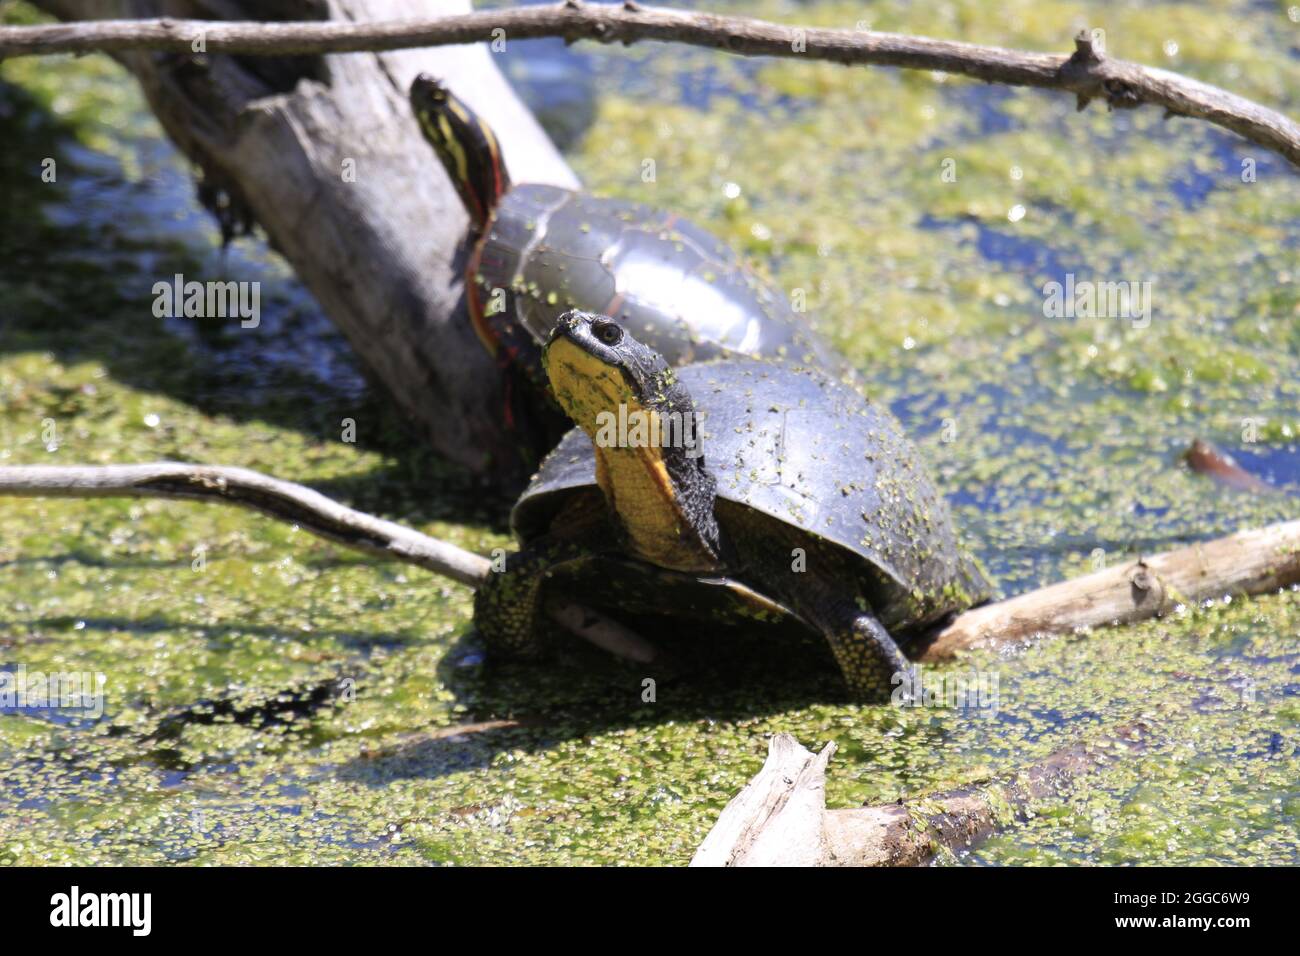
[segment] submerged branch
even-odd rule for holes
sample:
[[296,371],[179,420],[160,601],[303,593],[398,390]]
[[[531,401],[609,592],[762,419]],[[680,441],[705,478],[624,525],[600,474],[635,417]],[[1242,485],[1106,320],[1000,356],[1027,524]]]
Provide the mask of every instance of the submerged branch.
[[1037,801],[1065,796],[1078,778],[1147,749],[1153,735],[1151,727],[1141,722],[1121,727],[1101,739],[1071,744],[1012,775],[943,792],[868,807],[828,810],[825,805],[825,771],[836,746],[830,744],[816,756],[787,734],[778,734],[770,740],[768,757],[761,769],[723,811],[692,860],[691,866],[913,866],[925,864],[941,849],[953,851],[971,848],[1001,827],[1026,817]]
[[1074,54],[1037,53],[922,37],[852,29],[803,28],[748,18],[641,6],[637,3],[589,4],[571,0],[563,4],[480,11],[455,16],[382,22],[235,22],[165,19],[120,20],[0,27],[0,57],[58,53],[147,49],[186,53],[235,53],[243,55],[294,55],[371,51],[549,37],[630,44],[642,40],[683,43],[748,56],[773,56],[830,61],[846,65],[877,65],[945,72],[993,83],[1058,90],[1076,96],[1080,110],[1095,98],[1120,109],[1153,104],[1172,114],[1201,119],[1230,130],[1255,143],[1279,153],[1300,168],[1300,126],[1285,115],[1218,88],[1175,73],[1105,56],[1086,31],[1077,37]]

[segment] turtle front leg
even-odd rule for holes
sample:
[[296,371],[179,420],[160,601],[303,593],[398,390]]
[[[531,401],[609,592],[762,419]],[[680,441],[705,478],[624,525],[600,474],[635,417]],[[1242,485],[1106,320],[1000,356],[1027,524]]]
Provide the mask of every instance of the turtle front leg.
[[[562,579],[581,572],[603,558],[579,541],[549,541],[506,556],[503,570],[490,573],[475,595],[474,623],[488,645],[490,652],[525,658],[539,657],[547,648],[547,638],[554,630],[548,606],[547,584],[553,579]],[[580,603],[570,603],[555,621],[575,634],[613,653],[637,660],[654,659],[654,649],[650,644],[616,622],[587,610]]]
[[867,702],[878,703],[888,702],[897,683],[896,676],[904,674],[911,665],[882,624],[869,610],[862,610],[853,602],[840,598],[811,597],[795,601],[795,610],[823,634],[829,645],[851,692],[857,697]]
[[543,592],[548,572],[557,564],[557,556],[546,550],[527,550],[506,555],[504,570],[492,572],[474,594],[474,625],[486,642],[490,653],[501,653],[516,657],[538,657],[545,651],[545,630],[543,618]]

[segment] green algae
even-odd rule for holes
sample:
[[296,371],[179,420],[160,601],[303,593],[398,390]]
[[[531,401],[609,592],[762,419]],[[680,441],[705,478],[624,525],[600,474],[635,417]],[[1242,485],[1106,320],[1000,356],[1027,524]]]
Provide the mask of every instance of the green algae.
[[[736,650],[661,673],[574,650],[547,667],[483,663],[466,590],[399,567],[378,565],[255,515],[195,503],[18,499],[0,505],[0,662],[107,674],[107,719],[83,726],[30,715],[0,717],[0,863],[679,863],[687,860],[724,804],[761,764],[767,734],[787,730],[812,749],[836,741],[827,794],[832,807],[884,801],[1008,775],[1062,746],[1142,718],[1158,730],[1148,754],[1117,762],[976,849],[941,863],[1296,863],[1300,823],[1297,746],[1300,597],[1294,592],[1187,609],[1166,619],[962,661],[998,678],[998,710],[899,709],[845,705],[823,648],[718,644]],[[811,318],[854,359],[874,395],[892,404],[921,447],[974,547],[1008,593],[1185,541],[1294,517],[1294,497],[1235,494],[1185,471],[1177,456],[1195,435],[1215,440],[1256,470],[1300,482],[1300,270],[1300,189],[1286,165],[1225,133],[1149,111],[1075,113],[1072,99],[916,73],[724,58],[706,51],[644,45],[585,53],[608,85],[573,162],[590,189],[680,210],[749,252],[782,289],[805,289]],[[102,57],[0,64],[1,121],[24,132],[3,163],[7,263],[0,272],[0,460],[7,464],[193,459],[269,470],[484,553],[507,545],[501,503],[452,468],[408,447],[378,396],[261,356],[287,328],[302,350],[347,355],[276,259],[249,242],[236,251],[266,284],[267,330],[251,350],[227,328],[189,332],[151,316],[145,291],[159,275],[220,268],[221,258],[136,90]],[[1286,5],[1042,3],[746,3],[743,12],[801,23],[906,31],[1035,49],[1065,49],[1077,28],[1102,25],[1114,54],[1170,67],[1297,114],[1300,67]],[[1113,318],[1045,318],[1042,285],[1065,269],[1095,279],[1155,279],[1149,326]],[[40,158],[59,158],[60,186],[39,184]],[[342,419],[356,420],[361,441],[340,441]],[[478,730],[448,737],[440,729],[477,721]],[[1258,178],[1242,182],[1242,159],[1255,159]]]

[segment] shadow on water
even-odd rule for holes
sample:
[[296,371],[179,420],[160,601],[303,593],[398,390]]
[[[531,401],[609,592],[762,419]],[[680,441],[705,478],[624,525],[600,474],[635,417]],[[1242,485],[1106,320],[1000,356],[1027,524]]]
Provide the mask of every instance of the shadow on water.
[[[151,634],[187,632],[197,634],[218,645],[238,636],[255,636],[269,638],[298,637],[302,635],[284,627],[273,627],[243,622],[231,625],[197,624],[157,615],[142,617],[90,616],[56,616],[34,619],[30,625],[35,629],[62,630],[71,629],[127,633],[141,637]],[[319,628],[312,627],[312,638],[335,641],[348,648],[370,651],[376,648],[392,649],[414,642],[418,636],[409,633]]]
[[471,727],[466,733],[452,733],[452,727],[416,734],[401,744],[343,764],[339,775],[378,786],[395,777],[435,778],[466,769],[488,767],[496,755],[506,750],[543,751],[572,740],[640,727],[759,719],[813,705],[850,700],[825,642],[798,630],[773,627],[741,630],[683,627],[682,622],[652,617],[629,621],[639,632],[654,635],[661,659],[649,664],[622,661],[563,636],[554,642],[554,651],[543,661],[487,661],[477,635],[468,629],[438,662],[437,677],[468,715],[460,724]]
[[[402,516],[415,522],[475,514],[503,528],[508,502],[487,493],[472,477],[432,454],[415,438],[379,389],[370,387],[346,341],[324,316],[310,295],[260,240],[243,239],[221,250],[214,224],[196,200],[190,174],[173,148],[161,138],[133,139],[127,146],[144,176],[133,182],[119,162],[81,146],[71,126],[55,117],[22,88],[0,83],[0,140],[15,146],[0,151],[0,203],[5,219],[0,235],[0,352],[47,352],[66,365],[89,360],[103,365],[114,380],[143,392],[164,394],[213,415],[295,431],[322,443],[341,440],[343,419],[356,420],[356,444],[390,459],[369,475],[316,486],[327,495],[356,496],[357,506],[391,513],[395,497],[413,508]],[[156,317],[154,284],[180,275],[187,280],[259,282],[261,320],[256,328],[241,328],[239,317],[205,319]],[[55,161],[56,182],[40,181],[45,158]]]
[[[439,664],[438,677],[469,715],[457,725],[409,735],[404,741],[342,764],[339,777],[379,787],[396,778],[437,778],[462,771],[489,767],[499,754],[510,751],[541,752],[574,741],[615,732],[680,724],[749,722],[818,705],[839,707],[851,701],[831,656],[822,640],[806,633],[770,627],[762,631],[683,630],[681,622],[650,618],[636,622],[642,633],[655,634],[663,661],[647,665],[612,660],[605,654],[570,644],[543,663],[487,662],[473,632],[465,634]],[[1034,725],[1025,738],[1049,737],[1067,729],[1080,731],[1101,721],[1098,713],[1040,709],[1028,717],[993,710],[986,716],[997,724],[1018,720]]]

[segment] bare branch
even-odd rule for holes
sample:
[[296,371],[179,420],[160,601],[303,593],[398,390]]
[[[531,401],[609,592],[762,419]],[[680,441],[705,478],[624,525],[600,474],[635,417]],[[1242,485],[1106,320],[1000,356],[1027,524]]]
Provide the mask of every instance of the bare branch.
[[22,496],[77,497],[157,497],[183,499],[216,500],[257,510],[271,517],[297,525],[317,536],[378,557],[411,563],[471,587],[477,587],[491,570],[487,559],[398,524],[344,506],[309,488],[238,467],[163,462],[159,463],[98,466],[7,466],[0,469],[0,494]]
[[967,611],[922,646],[908,649],[922,661],[947,661],[969,647],[1019,645],[1039,636],[1132,622],[1171,612],[1180,604],[1187,605],[1227,595],[1265,594],[1300,582],[1300,520],[1250,530],[1129,562],[1028,592],[1003,601]]
[[[322,538],[377,557],[413,564],[473,588],[481,584],[492,569],[488,559],[404,526],[339,504],[310,488],[239,467],[164,462],[147,464],[92,466],[0,466],[0,495],[35,497],[151,497],[213,501],[242,506],[295,525]],[[622,625],[580,604],[559,603],[548,607],[548,613],[566,629],[608,651],[643,663],[655,659],[655,648]]]
[[0,57],[56,53],[147,49],[192,53],[201,39],[204,52],[271,55],[335,53],[485,42],[501,36],[514,40],[548,37],[628,44],[640,40],[684,43],[746,56],[775,56],[939,71],[1002,84],[1060,90],[1075,95],[1080,108],[1095,98],[1120,109],[1152,104],[1174,114],[1207,120],[1282,155],[1300,168],[1300,125],[1284,115],[1226,91],[1170,72],[1108,57],[1094,46],[1086,30],[1077,37],[1073,55],[1036,53],[922,37],[861,30],[806,28],[744,18],[623,4],[587,4],[572,0],[558,5],[480,11],[457,16],[384,22],[327,22],[275,23],[158,19],[0,27]]
[[[1173,611],[1176,607],[1230,594],[1262,594],[1300,583],[1300,520],[1246,531],[1119,565],[966,611],[937,633],[906,648],[913,658],[927,662],[948,660],[971,648],[1022,644],[1037,637],[1138,621]],[[164,462],[151,464],[95,466],[0,466],[0,495],[88,497],[157,497],[221,501],[251,508],[332,541],[378,557],[408,562],[475,588],[491,570],[487,559],[393,522],[345,507],[306,487],[241,468]],[[566,629],[615,654],[639,662],[653,661],[658,653],[650,643],[618,623],[581,604],[557,601],[547,606],[548,615]]]

